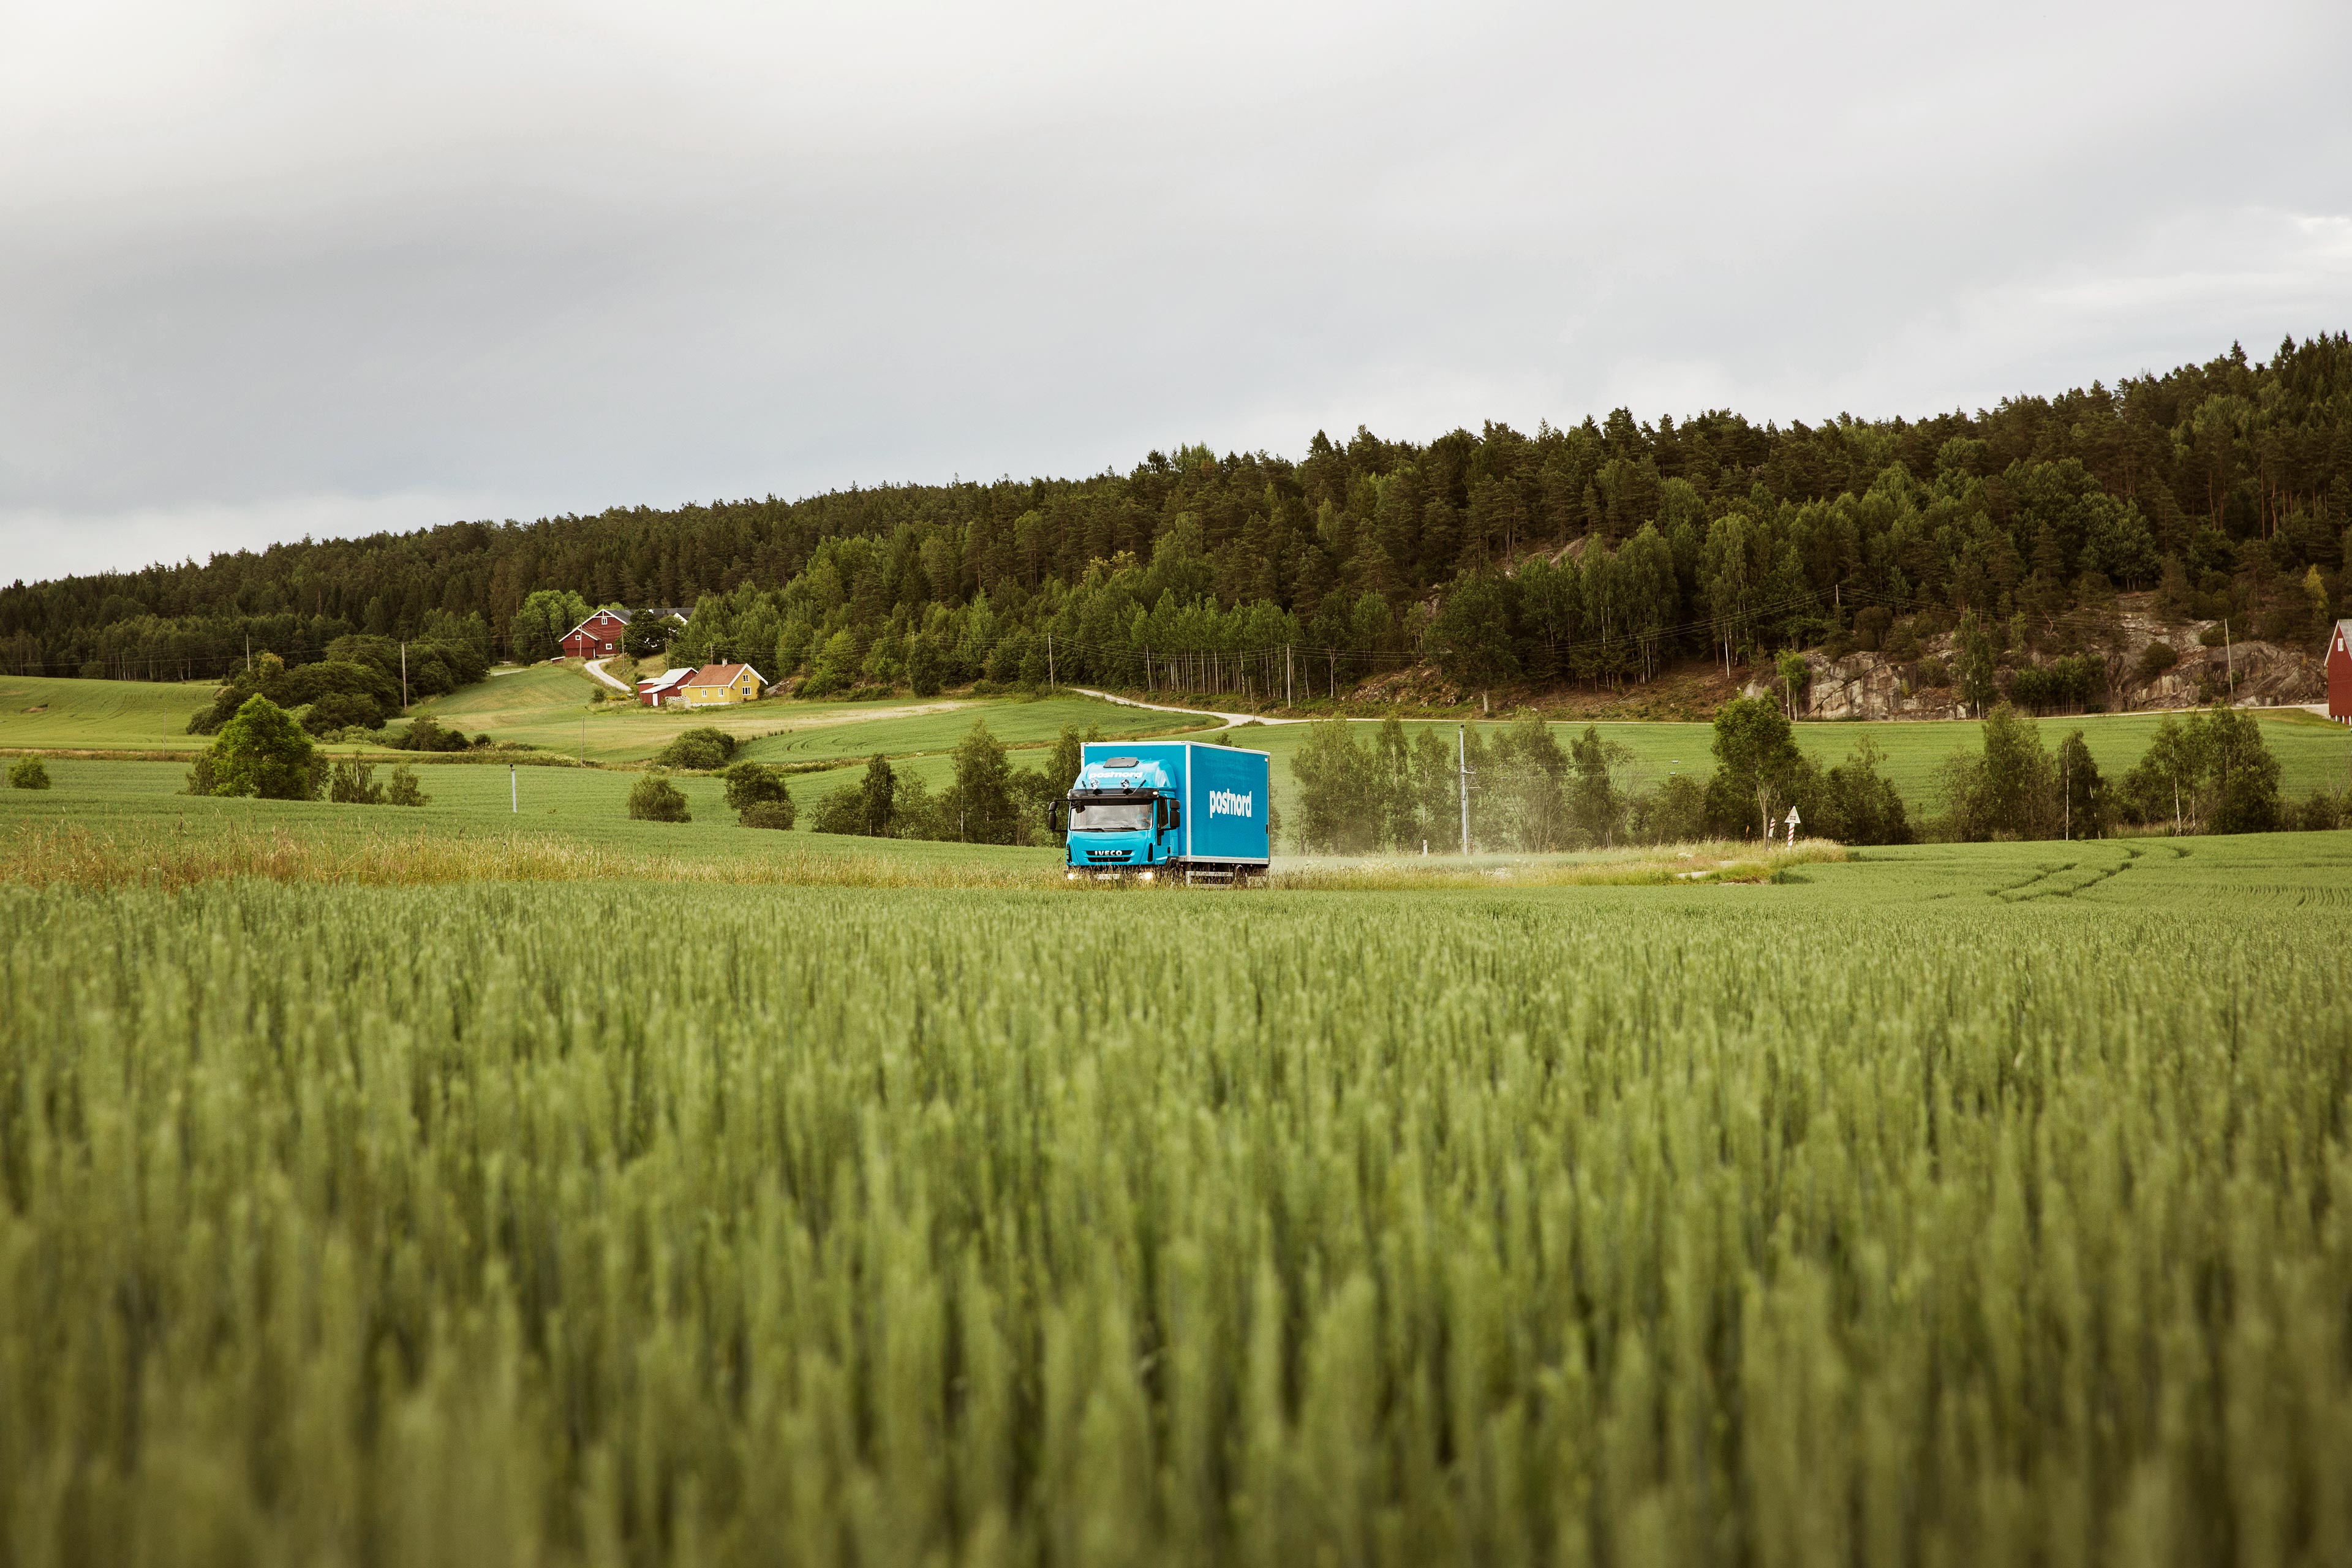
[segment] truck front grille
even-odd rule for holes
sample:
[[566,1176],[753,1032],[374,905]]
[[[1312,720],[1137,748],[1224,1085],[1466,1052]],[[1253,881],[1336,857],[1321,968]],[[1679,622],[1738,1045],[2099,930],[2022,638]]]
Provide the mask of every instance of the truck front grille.
[[1096,863],[1111,862],[1124,862],[1130,859],[1132,852],[1126,850],[1090,850],[1087,852],[1089,860]]

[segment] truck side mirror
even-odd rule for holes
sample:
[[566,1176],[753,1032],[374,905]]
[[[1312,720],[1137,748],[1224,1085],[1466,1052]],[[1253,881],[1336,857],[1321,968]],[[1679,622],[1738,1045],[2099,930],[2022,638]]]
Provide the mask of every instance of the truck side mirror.
[[1168,803],[1168,826],[1172,829],[1181,827],[1181,802],[1171,799]]
[[1057,800],[1048,803],[1046,826],[1049,832],[1059,833],[1064,831],[1063,821],[1066,807],[1066,802]]

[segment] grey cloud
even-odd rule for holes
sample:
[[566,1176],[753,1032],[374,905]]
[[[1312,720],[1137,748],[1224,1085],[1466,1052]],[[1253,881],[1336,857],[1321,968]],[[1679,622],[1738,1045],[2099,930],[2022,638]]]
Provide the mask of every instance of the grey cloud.
[[559,510],[902,479],[1093,470],[1177,439],[1297,452],[1318,426],[1422,437],[1484,418],[1570,421],[1625,401],[1645,417],[1729,405],[1761,418],[1935,412],[2352,323],[2352,121],[2332,77],[2352,37],[2340,8],[1764,7],[1116,10],[1096,6],[667,9],[614,6],[167,7],[131,4],[54,17],[0,68],[0,144],[39,151],[0,170],[0,579],[195,552],[268,535]]

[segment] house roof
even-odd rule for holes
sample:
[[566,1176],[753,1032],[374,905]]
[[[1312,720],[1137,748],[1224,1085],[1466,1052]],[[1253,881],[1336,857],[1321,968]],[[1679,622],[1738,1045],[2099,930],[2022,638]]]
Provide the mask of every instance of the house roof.
[[610,608],[600,608],[565,633],[563,637],[568,637],[580,631],[597,620],[609,617],[620,621],[625,626],[625,617]]
[[683,668],[667,671],[661,675],[642,679],[637,683],[640,692],[666,690],[681,685],[696,674],[696,670],[690,668]]
[[764,684],[758,672],[749,665],[735,663],[723,663],[705,666],[696,671],[688,684],[694,687],[708,687],[731,685],[747,669],[755,679]]

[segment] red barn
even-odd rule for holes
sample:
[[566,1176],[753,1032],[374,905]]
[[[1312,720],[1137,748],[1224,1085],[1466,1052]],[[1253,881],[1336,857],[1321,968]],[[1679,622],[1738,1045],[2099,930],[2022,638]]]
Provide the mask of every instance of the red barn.
[[627,622],[625,616],[610,609],[601,609],[559,639],[565,656],[585,659],[599,658],[620,651]]
[[2337,620],[2333,628],[2326,658],[2328,715],[2338,722],[2352,722],[2352,620]]

